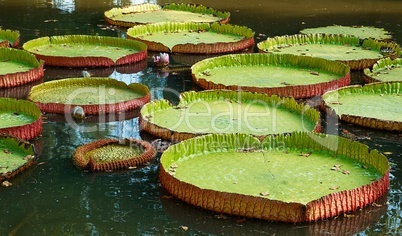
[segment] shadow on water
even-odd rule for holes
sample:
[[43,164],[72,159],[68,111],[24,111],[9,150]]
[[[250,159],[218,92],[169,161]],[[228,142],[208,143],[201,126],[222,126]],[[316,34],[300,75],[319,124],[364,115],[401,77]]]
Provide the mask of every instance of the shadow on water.
[[[392,164],[390,189],[389,194],[374,205],[345,216],[309,224],[284,224],[225,216],[191,206],[171,197],[160,187],[158,179],[158,163],[160,155],[147,165],[134,170],[105,173],[91,173],[83,172],[74,166],[71,156],[77,146],[102,138],[121,138],[130,137],[152,141],[155,137],[142,133],[138,125],[138,112],[113,119],[89,120],[74,127],[64,122],[63,117],[49,115],[43,126],[42,136],[33,141],[40,155],[37,165],[12,179],[13,187],[0,187],[0,235],[200,235],[350,235],[397,234],[402,232],[402,189],[401,153],[402,147],[401,134],[371,130],[335,121],[329,132],[357,140],[366,144],[371,148],[386,153]],[[331,1],[309,0],[304,1],[290,0],[261,1],[257,0],[214,1],[198,0],[192,2],[231,12],[231,23],[248,26],[256,32],[256,43],[272,36],[298,33],[302,28],[332,25],[366,25],[384,28],[392,33],[398,43],[402,43],[402,15],[400,11],[402,4],[399,0],[378,1],[338,0]],[[103,18],[103,11],[143,1],[111,0],[100,1],[94,0],[37,0],[0,0],[0,26],[6,29],[20,30],[21,36],[20,47],[24,42],[38,37],[69,34],[83,34],[113,36],[121,35],[121,31],[106,25]],[[46,68],[44,81],[81,76],[81,70],[86,69],[94,76],[108,76],[129,83],[137,82],[145,84],[150,88],[152,100],[166,98],[174,103],[178,101],[178,95],[184,91],[200,89],[191,82],[191,76],[188,72],[168,73],[148,67],[150,58],[145,62],[118,68]],[[0,96],[25,98],[33,84],[0,92]],[[173,64],[189,67],[200,58],[178,55],[172,57]],[[354,85],[362,82],[357,72],[353,77]],[[162,4],[174,1],[147,1]],[[189,227],[186,232],[181,226]]]

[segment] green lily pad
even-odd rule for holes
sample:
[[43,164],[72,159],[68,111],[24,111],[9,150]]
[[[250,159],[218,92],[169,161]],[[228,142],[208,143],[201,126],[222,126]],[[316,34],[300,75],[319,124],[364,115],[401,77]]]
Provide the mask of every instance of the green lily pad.
[[329,112],[337,114],[341,120],[370,128],[393,131],[402,131],[402,106],[399,105],[402,104],[402,82],[383,82],[381,83],[377,83],[367,84],[363,86],[358,85],[354,86],[350,86],[327,92],[323,95],[323,99]]
[[300,33],[305,34],[337,34],[350,35],[355,36],[362,39],[367,39],[371,38],[377,40],[383,41],[387,41],[391,40],[392,36],[389,32],[382,28],[378,28],[370,26],[350,26],[332,25],[334,26],[329,26],[313,28],[307,28],[300,31]]
[[36,82],[42,78],[44,74],[44,68],[43,70],[44,62],[42,61],[38,61],[33,54],[22,50],[10,48],[0,48],[0,88],[8,88],[25,84],[32,82]]
[[191,22],[214,23],[212,22],[226,23],[229,21],[230,13],[217,11],[211,8],[200,5],[179,3],[181,4],[172,3],[162,6],[155,4],[144,3],[121,8],[114,8],[105,12],[104,14],[106,23],[126,27],[131,27],[140,24],[146,24],[162,22]]
[[338,62],[317,58],[284,54],[276,54],[254,53],[252,54],[247,54],[227,55],[203,60],[194,64],[191,68],[193,81],[202,88],[207,89],[217,89],[242,90],[254,92],[265,93],[269,95],[287,96],[291,96],[296,99],[305,98],[321,95],[326,91],[334,87],[342,87],[350,84],[350,71],[348,66]]
[[32,165],[37,157],[35,150],[33,145],[27,142],[12,136],[1,134],[0,137],[0,181],[11,178],[25,169]]
[[340,61],[348,65],[353,70],[360,70],[371,67],[380,59],[387,57],[395,58],[401,55],[399,44],[382,42],[371,39],[365,39],[362,44],[358,37],[347,35],[335,35],[313,34],[306,35],[300,34],[301,35],[282,36],[270,38],[257,44],[259,51],[274,54],[287,54],[300,55],[324,58],[324,59]]
[[260,137],[272,134],[285,133],[304,130],[313,131],[320,131],[319,121],[320,117],[318,111],[307,106],[296,102],[293,98],[281,98],[277,96],[269,96],[262,94],[224,90],[213,91],[189,92],[181,93],[179,105],[173,106],[168,100],[159,100],[147,104],[141,109],[140,120],[140,124],[144,130],[154,135],[165,139],[184,140],[199,135],[213,133],[245,133]]
[[42,114],[39,108],[35,103],[25,100],[19,100],[11,98],[0,98],[0,133],[5,133],[25,140],[29,140],[36,137],[40,135],[42,128]]
[[3,29],[0,27],[0,47],[11,47],[15,48],[18,47],[20,39],[20,35],[19,31],[15,30]]
[[147,86],[137,83],[133,83],[128,85],[123,82],[111,78],[97,77],[89,78],[73,78],[50,81],[33,87],[28,96],[29,100],[36,102],[42,111],[53,113],[64,113],[69,111],[76,106],[81,106],[86,114],[113,113],[121,112],[135,109],[140,107],[150,100],[150,94]]
[[173,22],[163,22],[159,23],[133,26],[127,30],[127,37],[136,40],[143,42],[148,45],[148,50],[162,52],[183,53],[206,54],[232,52],[246,49],[254,45],[254,32],[247,27],[227,24],[211,23],[197,23],[187,22],[183,23]]
[[109,171],[117,169],[132,169],[137,167],[137,165],[142,165],[151,160],[155,157],[156,152],[153,146],[149,143],[145,141],[133,139],[126,139],[122,140],[112,139],[101,139],[81,146],[76,149],[73,156],[74,162],[79,168],[95,171]]
[[381,82],[398,81],[402,81],[402,70],[401,66],[402,64],[402,60],[401,58],[397,58],[393,60],[389,58],[385,58],[380,60],[376,62],[371,70],[369,68],[365,68],[364,71],[364,80],[369,83],[372,82]]
[[[161,156],[160,180],[163,187],[172,195],[191,204],[221,213],[269,220],[289,222],[306,222],[332,217],[364,207],[385,194],[389,186],[389,174],[390,166],[386,157],[377,151],[370,151],[366,145],[336,136],[328,136],[303,132],[294,132],[289,135],[268,136],[262,142],[251,136],[243,134],[219,134],[207,135],[183,141],[168,148]],[[328,144],[334,144],[338,148],[334,150],[322,145],[317,139],[326,139]]]
[[64,36],[57,36],[37,38],[24,43],[23,48],[24,49],[34,54],[39,59],[44,60],[46,65],[54,66],[73,67],[108,67],[133,63],[146,59],[147,53],[147,45],[137,41],[114,37],[82,35],[66,35]]

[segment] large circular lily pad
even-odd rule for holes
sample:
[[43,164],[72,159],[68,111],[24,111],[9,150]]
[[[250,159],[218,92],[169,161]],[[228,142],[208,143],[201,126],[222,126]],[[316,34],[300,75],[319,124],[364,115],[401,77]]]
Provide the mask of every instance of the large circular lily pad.
[[19,31],[15,30],[6,29],[2,29],[0,26],[0,47],[11,47],[15,48],[18,47],[20,40],[20,35]]
[[153,146],[149,143],[145,141],[133,139],[126,139],[122,140],[112,139],[102,139],[81,146],[76,149],[73,156],[74,162],[79,168],[95,171],[109,171],[117,169],[121,169],[134,168],[152,160],[155,156],[156,152]]
[[350,84],[350,71],[349,67],[339,62],[331,61],[325,59],[285,54],[275,54],[255,53],[253,54],[247,54],[227,55],[203,60],[194,64],[191,68],[193,81],[201,87],[205,89],[219,89],[242,90],[263,93],[270,95],[287,96],[291,96],[296,99],[305,98],[321,95],[326,91],[334,87],[342,87]]
[[367,39],[371,38],[377,40],[384,41],[388,41],[392,39],[391,33],[382,28],[378,28],[370,26],[352,26],[332,25],[334,26],[329,26],[313,28],[307,28],[300,31],[303,34],[335,34],[352,35],[362,39]]
[[20,139],[9,135],[0,134],[0,182],[4,180],[4,179],[8,179],[16,175],[32,165],[37,157],[34,146],[26,141]]
[[333,113],[339,116],[341,120],[351,123],[371,128],[392,131],[402,131],[402,82],[385,82],[381,83],[377,83],[367,84],[363,86],[358,85],[350,86],[327,92],[323,95],[323,99],[328,112]]
[[183,141],[168,148],[162,155],[160,161],[160,180],[163,187],[172,195],[190,204],[220,213],[268,220],[288,222],[309,222],[334,217],[347,212],[356,210],[370,204],[385,194],[389,186],[389,174],[390,168],[387,158],[382,154],[375,150],[370,151],[366,145],[336,136],[328,136],[304,132],[295,132],[290,135],[269,136],[261,142],[257,139],[245,134],[216,134],[203,136]]
[[257,44],[259,51],[274,54],[288,54],[301,55],[324,58],[330,60],[334,60],[342,62],[348,65],[353,70],[360,70],[371,67],[380,59],[387,57],[395,58],[400,56],[401,53],[399,45],[395,43],[380,42],[372,39],[367,39],[362,42],[358,37],[347,35],[338,35],[308,34],[310,35],[298,34],[300,35],[285,36],[281,36],[270,38]]
[[114,37],[83,35],[66,35],[62,36],[42,37],[25,42],[22,48],[34,54],[39,59],[44,60],[46,65],[52,66],[73,67],[108,67],[133,63],[146,59],[147,55],[147,45],[137,41]]
[[319,122],[320,118],[319,112],[305,105],[298,103],[292,98],[281,98],[277,96],[268,96],[265,94],[224,90],[219,90],[215,91],[187,92],[181,94],[179,105],[173,106],[168,100],[159,100],[147,104],[141,109],[140,120],[140,124],[143,130],[163,139],[184,140],[196,136],[212,133],[245,133],[260,137],[272,134],[285,133],[296,131],[319,131],[321,127]]
[[191,22],[214,23],[212,22],[226,23],[229,21],[230,13],[217,11],[211,8],[200,5],[179,3],[181,4],[172,3],[162,6],[155,4],[144,3],[121,8],[114,8],[105,12],[104,14],[106,23],[126,27],[131,27],[140,24],[146,24],[162,22]]
[[33,87],[28,96],[29,100],[36,102],[42,111],[52,113],[69,113],[74,107],[78,106],[82,107],[85,113],[89,115],[104,113],[115,113],[122,112],[139,108],[150,101],[150,94],[147,86],[137,83],[133,83],[128,85],[123,82],[111,78],[97,77],[89,78],[73,78],[50,81]]
[[380,60],[375,63],[372,69],[368,68],[364,68],[364,78],[365,82],[371,83],[372,82],[381,82],[398,81],[402,81],[402,60],[401,58],[397,58],[393,60],[389,58],[385,58]]
[[25,100],[19,100],[11,98],[0,98],[0,133],[8,134],[21,139],[28,140],[36,137],[40,135],[42,130],[42,114],[39,108],[35,103]]
[[33,54],[22,50],[10,48],[0,48],[0,88],[7,88],[38,81],[43,77],[44,73],[43,67],[44,63],[43,61],[38,61]]
[[148,50],[153,51],[179,53],[206,54],[225,53],[238,51],[246,49],[254,45],[254,32],[250,29],[246,27],[228,24],[223,24],[215,23],[211,24],[207,23],[197,23],[187,22],[183,23],[171,22],[163,22],[159,23],[133,26],[127,30],[127,37],[133,39],[144,42],[148,46]]

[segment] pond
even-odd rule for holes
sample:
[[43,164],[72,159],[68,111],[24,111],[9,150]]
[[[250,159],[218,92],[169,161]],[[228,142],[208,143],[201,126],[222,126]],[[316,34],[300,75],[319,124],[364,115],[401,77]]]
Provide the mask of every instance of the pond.
[[[12,187],[0,187],[0,235],[19,235],[328,235],[386,235],[402,234],[402,169],[402,135],[398,133],[381,132],[335,121],[328,122],[325,132],[354,138],[386,154],[392,164],[389,194],[375,204],[353,213],[327,220],[309,224],[285,224],[227,216],[196,208],[171,197],[161,187],[158,180],[158,166],[159,154],[150,164],[134,170],[105,173],[90,173],[82,171],[73,165],[72,154],[79,145],[103,138],[120,138],[131,137],[151,141],[155,138],[139,130],[137,114],[126,114],[126,118],[120,120],[115,117],[103,117],[105,122],[82,123],[70,124],[57,117],[49,116],[43,126],[42,136],[34,141],[40,156],[37,165],[10,180]],[[395,0],[374,1],[344,0],[323,1],[319,0],[280,0],[218,1],[196,0],[183,2],[202,4],[223,11],[231,12],[231,23],[248,26],[256,32],[256,43],[268,37],[298,33],[302,28],[332,25],[360,25],[380,27],[392,32],[396,41],[402,44],[402,2]],[[106,10],[144,1],[126,0],[0,0],[0,26],[6,29],[19,30],[21,35],[20,47],[24,42],[38,37],[68,34],[82,34],[124,37],[124,32],[105,24],[103,14]],[[176,103],[180,92],[200,89],[192,83],[190,74],[187,69],[174,73],[160,73],[152,68],[135,65],[126,68],[114,69],[87,69],[92,75],[108,76],[127,83],[140,82],[150,87],[152,99],[166,98]],[[81,76],[82,69],[54,68],[46,67],[44,81]],[[1,96],[25,98],[29,87],[16,90],[0,91]],[[181,68],[190,66],[197,58],[185,57],[173,63]],[[353,73],[352,82],[356,84],[362,83],[361,73]],[[165,4],[173,1],[147,1],[151,3]]]

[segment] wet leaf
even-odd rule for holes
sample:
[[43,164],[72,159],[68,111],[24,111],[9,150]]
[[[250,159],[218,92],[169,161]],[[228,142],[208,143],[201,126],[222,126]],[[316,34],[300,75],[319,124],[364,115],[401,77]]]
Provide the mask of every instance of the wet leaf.
[[307,153],[301,153],[300,155],[305,157],[309,157],[312,153],[313,152],[309,152]]
[[351,218],[356,216],[352,214],[346,214],[345,212],[344,217],[347,218]]
[[6,180],[2,182],[2,186],[7,187],[12,186],[12,183]]
[[332,190],[336,190],[339,189],[339,186],[332,186],[328,189]]

